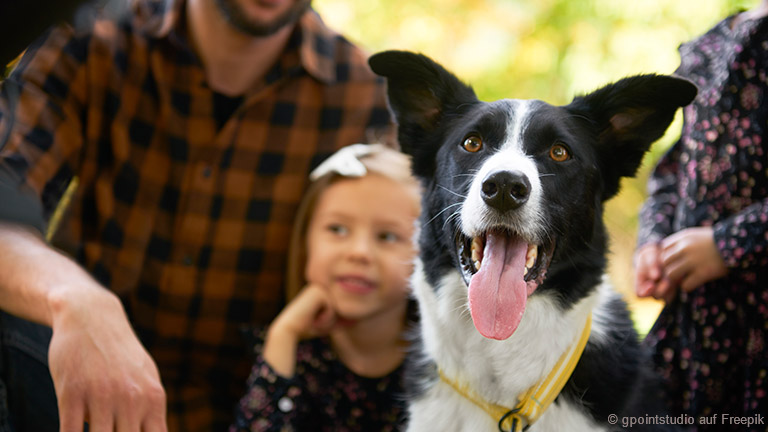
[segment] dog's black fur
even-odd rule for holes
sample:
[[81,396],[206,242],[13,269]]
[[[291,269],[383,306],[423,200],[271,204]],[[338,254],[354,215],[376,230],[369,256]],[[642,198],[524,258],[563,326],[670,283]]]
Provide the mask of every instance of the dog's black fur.
[[[437,378],[436,367],[446,370],[480,350],[492,356],[508,352],[510,368],[525,367],[516,362],[523,354],[538,362],[537,349],[566,328],[543,317],[540,338],[525,338],[521,333],[541,303],[553,304],[561,315],[576,314],[577,305],[592,300],[595,320],[588,345],[577,367],[554,406],[566,403],[591,425],[587,430],[612,430],[620,426],[607,423],[608,416],[652,416],[663,412],[647,354],[641,348],[625,304],[618,296],[607,295],[598,301],[598,287],[604,283],[608,237],[603,221],[604,202],[618,193],[621,177],[634,176],[647,149],[666,131],[677,109],[693,101],[697,87],[685,80],[669,76],[645,75],[627,78],[576,99],[561,108],[538,101],[479,102],[473,90],[432,60],[422,55],[397,50],[375,54],[369,62],[374,72],[388,79],[388,97],[399,126],[398,138],[403,151],[413,156],[413,172],[421,180],[424,192],[419,241],[420,253],[413,285],[422,313],[422,336],[412,360],[411,430],[421,430],[427,423],[438,428],[442,417],[452,418],[450,430],[485,430],[478,423],[457,419],[468,400],[453,396]],[[436,305],[451,296],[463,300],[474,273],[464,248],[477,233],[467,232],[467,226],[477,226],[481,233],[496,230],[539,246],[539,261],[525,278],[528,287],[535,287],[517,332],[505,340],[484,339],[473,327],[466,338],[444,333],[458,334],[471,326],[467,301],[450,316],[441,316]],[[501,152],[509,153],[510,170],[519,175],[517,165],[540,176],[526,175],[524,204],[494,208],[487,198],[473,198],[472,182],[486,182],[477,177],[491,157]],[[507,373],[516,373],[466,360],[473,373],[482,370],[479,377],[468,379],[480,394],[515,396],[521,389],[503,383]],[[559,424],[554,411],[530,430],[578,430],[577,426]],[[461,144],[470,136],[482,139],[482,149],[470,153]],[[549,155],[554,145],[566,147],[570,159],[558,162]],[[535,203],[540,222],[516,214]],[[666,426],[641,425],[633,429],[666,430]],[[465,220],[479,214],[485,222]],[[471,203],[479,210],[464,209]]]

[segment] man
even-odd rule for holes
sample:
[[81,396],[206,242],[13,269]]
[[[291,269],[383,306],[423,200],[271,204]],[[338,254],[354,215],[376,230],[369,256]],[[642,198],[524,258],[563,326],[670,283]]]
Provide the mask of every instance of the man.
[[[53,328],[48,355],[62,431],[80,431],[87,420],[92,432],[113,431],[202,431],[223,430],[230,421],[233,405],[243,389],[250,359],[238,329],[244,324],[269,322],[282,306],[283,269],[290,226],[309,171],[326,156],[343,145],[372,138],[367,131],[391,126],[382,84],[367,67],[364,54],[324,26],[306,0],[142,0],[133,14],[118,21],[98,19],[88,31],[56,27],[32,46],[0,90],[0,266],[0,307],[12,315],[4,315],[4,341],[17,342],[30,336],[16,316]],[[11,419],[19,429],[32,429],[18,423],[39,421],[40,407],[29,408],[37,415],[21,416],[25,381],[9,386]],[[54,250],[43,240],[46,224],[64,195],[72,199],[53,238]],[[8,364],[8,351],[29,345],[4,343],[4,378],[26,376],[28,365]]]

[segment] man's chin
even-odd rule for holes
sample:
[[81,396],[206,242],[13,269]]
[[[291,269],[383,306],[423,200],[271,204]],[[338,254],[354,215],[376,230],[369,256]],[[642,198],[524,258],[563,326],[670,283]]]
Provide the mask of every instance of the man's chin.
[[[273,17],[261,19],[253,16],[258,12],[247,10],[236,0],[214,0],[219,10],[228,22],[237,30],[249,36],[256,37],[265,37],[273,35],[285,27],[294,25],[309,8],[311,4],[311,0],[297,0],[286,10]],[[279,7],[280,0],[264,0],[264,6],[255,6],[268,10],[270,6]],[[270,11],[264,14],[273,15]]]

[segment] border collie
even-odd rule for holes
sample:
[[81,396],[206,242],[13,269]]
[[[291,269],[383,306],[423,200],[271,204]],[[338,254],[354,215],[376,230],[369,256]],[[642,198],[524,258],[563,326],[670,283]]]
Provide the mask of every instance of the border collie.
[[[472,89],[427,56],[401,51],[385,51],[369,58],[371,69],[387,79],[389,104],[399,124],[398,139],[403,150],[412,156],[414,174],[421,180],[424,190],[418,257],[412,283],[421,314],[420,334],[409,362],[409,431],[486,431],[526,427],[531,431],[600,431],[620,429],[633,415],[637,430],[667,430],[675,420],[665,416],[648,354],[642,350],[624,302],[604,278],[608,237],[602,218],[604,203],[618,192],[621,178],[634,175],[650,145],[664,134],[678,108],[690,104],[698,89],[689,81],[664,75],[643,75],[626,78],[558,107],[536,100],[479,101]],[[505,416],[515,417],[525,393],[546,378],[582,334],[587,343],[573,371],[567,373],[549,405],[537,419],[519,415],[511,426],[487,407],[509,408]]]

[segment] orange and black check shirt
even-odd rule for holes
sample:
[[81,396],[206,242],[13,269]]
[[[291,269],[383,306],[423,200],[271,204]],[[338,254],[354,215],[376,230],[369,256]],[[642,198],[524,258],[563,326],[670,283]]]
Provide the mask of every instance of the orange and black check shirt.
[[33,44],[0,89],[0,218],[43,227],[71,178],[77,177],[80,183],[52,243],[75,257],[94,277],[121,297],[137,333],[157,363],[168,392],[170,430],[223,430],[230,421],[235,403],[244,390],[250,362],[240,331],[243,324],[268,324],[283,305],[283,278],[290,227],[310,170],[335,150],[350,143],[371,141],[370,131],[391,130],[391,120],[385,102],[384,83],[368,69],[366,54],[326,27],[312,10],[304,15],[283,56],[260,83],[250,90],[219,129],[216,119],[215,92],[207,86],[204,70],[186,37],[183,2],[168,6],[164,0],[146,0],[131,14],[119,20],[98,19],[87,31],[58,26]]

